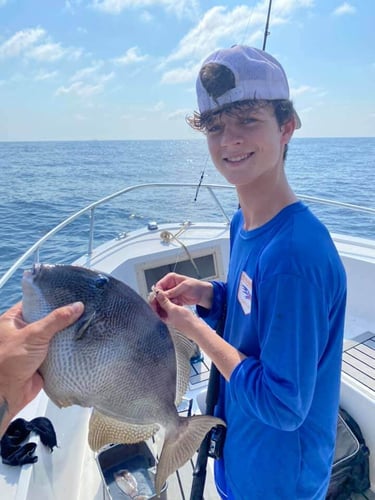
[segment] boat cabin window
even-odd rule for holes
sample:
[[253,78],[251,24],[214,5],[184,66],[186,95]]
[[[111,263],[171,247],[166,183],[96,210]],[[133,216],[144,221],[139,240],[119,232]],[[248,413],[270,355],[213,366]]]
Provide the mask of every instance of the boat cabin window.
[[193,259],[195,265],[188,259],[176,262],[173,262],[144,270],[147,288],[149,290],[159,280],[169,272],[174,272],[192,277],[202,279],[212,279],[217,277],[217,273],[213,254],[205,255]]

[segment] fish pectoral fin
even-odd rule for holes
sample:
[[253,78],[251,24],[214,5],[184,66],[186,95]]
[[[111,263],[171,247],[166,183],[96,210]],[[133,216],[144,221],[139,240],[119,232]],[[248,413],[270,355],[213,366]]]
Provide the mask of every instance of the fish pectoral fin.
[[159,429],[159,424],[135,424],[124,422],[102,414],[94,409],[91,415],[89,423],[89,429],[88,440],[90,448],[94,451],[97,451],[105,445],[110,444],[124,443],[129,444],[145,441],[155,434]]
[[93,311],[95,312],[89,314],[85,314],[78,320],[77,324],[78,328],[75,335],[75,340],[79,340],[82,339],[93,320],[95,319],[96,315],[96,311]]
[[156,494],[159,495],[168,477],[188,461],[198,449],[204,438],[211,428],[217,425],[227,425],[221,419],[207,415],[198,415],[200,416],[183,417],[179,417],[179,425],[176,431],[172,432],[167,432],[157,467],[157,471],[155,481]]
[[194,355],[196,351],[196,345],[190,340],[176,330],[170,328],[171,335],[175,348],[177,368],[176,393],[175,404],[177,406],[181,403],[182,399],[188,388],[191,368],[190,360]]

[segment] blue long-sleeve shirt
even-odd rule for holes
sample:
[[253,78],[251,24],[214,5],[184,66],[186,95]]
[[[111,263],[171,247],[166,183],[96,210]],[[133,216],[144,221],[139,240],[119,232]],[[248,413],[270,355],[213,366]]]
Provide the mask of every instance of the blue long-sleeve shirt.
[[346,293],[345,271],[328,231],[301,201],[288,206],[262,227],[249,231],[243,230],[243,218],[241,210],[236,213],[231,223],[231,253],[227,282],[214,282],[214,297],[212,309],[208,311],[198,307],[199,314],[211,325],[218,319],[225,304],[227,311],[224,338],[248,357],[234,369],[228,383],[223,378],[216,413],[228,423],[223,458],[217,466],[216,482],[219,490],[230,490],[234,499],[303,500],[323,499],[327,490],[334,451],[337,420]]

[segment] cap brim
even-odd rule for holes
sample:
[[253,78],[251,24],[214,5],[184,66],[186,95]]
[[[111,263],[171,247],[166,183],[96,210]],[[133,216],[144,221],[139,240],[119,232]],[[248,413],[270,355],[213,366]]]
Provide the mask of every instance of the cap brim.
[[295,129],[300,129],[302,125],[301,121],[296,111],[294,111],[295,125]]

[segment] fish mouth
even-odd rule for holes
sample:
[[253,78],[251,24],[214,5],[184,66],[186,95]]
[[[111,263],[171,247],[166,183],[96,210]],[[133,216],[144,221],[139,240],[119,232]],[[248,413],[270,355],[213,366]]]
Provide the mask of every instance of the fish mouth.
[[37,277],[41,270],[42,266],[42,264],[38,263],[34,263],[36,264],[33,264],[32,268],[24,271],[23,274],[22,280],[26,282],[32,283],[33,280]]
[[238,154],[224,157],[223,160],[228,163],[233,164],[242,162],[248,159],[254,155],[256,153],[252,152],[250,152],[248,153]]
[[53,267],[53,266],[45,264],[37,263],[35,263],[30,269],[24,270],[22,277],[22,287],[24,292],[29,287],[33,287],[36,285],[40,278],[46,268]]
[[23,280],[31,282],[39,277],[39,276],[43,270],[44,269],[55,267],[52,265],[38,263],[34,263],[36,264],[33,264],[32,268],[24,271],[23,274]]
[[22,290],[23,294],[22,301],[22,313],[24,320],[28,323],[35,321],[41,318],[42,316],[40,312],[41,305],[44,299],[38,285],[35,281],[36,277],[40,274],[42,266],[41,264],[34,264],[32,268],[24,271],[22,278]]

